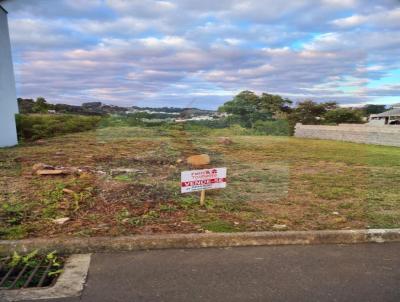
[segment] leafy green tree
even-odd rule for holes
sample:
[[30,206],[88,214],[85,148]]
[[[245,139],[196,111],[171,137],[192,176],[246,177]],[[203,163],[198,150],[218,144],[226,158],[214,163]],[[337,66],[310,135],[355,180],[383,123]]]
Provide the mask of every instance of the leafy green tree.
[[259,103],[261,109],[262,108],[266,111],[272,112],[274,114],[278,114],[282,112],[288,113],[291,112],[291,107],[292,101],[286,98],[282,98],[282,97],[278,95],[274,95],[266,93],[262,93]]
[[28,114],[33,112],[33,107],[35,103],[36,102],[32,99],[26,99],[18,98],[17,101],[18,101],[19,113],[24,114]]
[[50,107],[45,98],[41,97],[38,97],[32,108],[32,112],[37,113],[47,113]]
[[311,100],[306,100],[297,104],[297,106],[289,117],[293,124],[298,122],[304,124],[319,124],[322,122],[324,114],[329,110],[333,110],[338,107],[336,102],[317,103]]
[[372,114],[377,114],[382,113],[386,111],[386,105],[378,105],[372,104],[368,104],[366,105],[365,105],[363,109],[364,109],[366,116],[368,116]]
[[362,116],[362,112],[359,110],[355,110],[348,108],[338,108],[326,112],[324,116],[325,120],[325,122],[330,123],[340,124],[341,123],[362,123],[363,121]]
[[290,100],[282,98],[281,96],[264,93],[260,96],[251,91],[243,91],[235,96],[232,100],[227,102],[217,110],[221,112],[225,112],[232,115],[229,119],[239,121],[242,126],[253,128],[255,122],[260,120],[262,121],[274,119],[275,115],[289,109]]

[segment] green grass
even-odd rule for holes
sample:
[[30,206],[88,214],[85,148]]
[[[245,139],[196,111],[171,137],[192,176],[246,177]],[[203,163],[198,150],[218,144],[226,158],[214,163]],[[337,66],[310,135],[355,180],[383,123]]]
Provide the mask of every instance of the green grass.
[[216,220],[212,221],[202,224],[202,226],[205,230],[213,232],[233,232],[238,231],[230,222],[222,220]]

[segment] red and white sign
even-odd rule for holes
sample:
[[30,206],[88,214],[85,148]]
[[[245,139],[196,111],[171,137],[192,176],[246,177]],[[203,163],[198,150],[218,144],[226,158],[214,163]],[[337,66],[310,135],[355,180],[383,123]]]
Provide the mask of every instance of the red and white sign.
[[205,190],[214,189],[225,188],[227,183],[226,182],[227,168],[213,168],[211,169],[205,169],[199,170],[185,171],[181,172],[181,192],[186,193]]

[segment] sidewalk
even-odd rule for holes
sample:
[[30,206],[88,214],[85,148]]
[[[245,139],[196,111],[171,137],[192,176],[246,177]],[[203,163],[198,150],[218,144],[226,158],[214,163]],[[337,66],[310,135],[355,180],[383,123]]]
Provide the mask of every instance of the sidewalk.
[[400,302],[400,243],[381,244],[335,245],[251,247],[220,249],[161,250],[108,254],[93,254],[87,285],[81,298],[52,300],[58,302],[67,302],[168,301],[241,301],[294,301],[298,302],[327,301],[361,301]]

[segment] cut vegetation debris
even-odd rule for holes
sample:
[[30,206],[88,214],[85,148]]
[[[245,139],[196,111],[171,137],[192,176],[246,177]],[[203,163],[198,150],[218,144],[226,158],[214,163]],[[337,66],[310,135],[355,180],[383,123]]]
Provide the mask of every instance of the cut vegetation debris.
[[[112,236],[138,234],[169,233],[308,230],[333,229],[390,228],[400,227],[400,148],[366,145],[329,141],[307,140],[289,137],[246,136],[237,128],[184,131],[184,125],[174,128],[162,128],[116,127],[47,139],[43,144],[30,143],[19,147],[0,150],[0,238],[5,239],[69,236]],[[208,191],[205,207],[200,207],[198,193],[180,194],[179,184],[181,171],[193,169],[185,160],[195,154],[207,154],[211,160],[210,167],[228,167],[228,185],[226,189]],[[37,171],[49,171],[48,176]],[[66,171],[58,175],[57,170]]]

